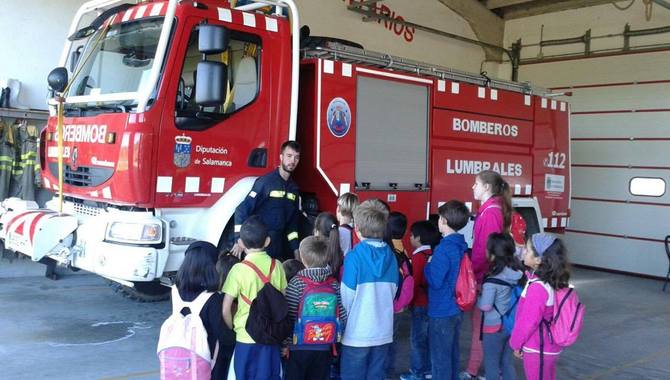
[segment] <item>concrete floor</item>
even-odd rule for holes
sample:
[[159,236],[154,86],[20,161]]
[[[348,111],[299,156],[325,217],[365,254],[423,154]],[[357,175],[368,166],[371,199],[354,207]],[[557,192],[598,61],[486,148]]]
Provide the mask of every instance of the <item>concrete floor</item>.
[[[43,266],[24,260],[9,262],[0,259],[0,353],[4,358],[1,379],[154,379],[158,377],[155,347],[160,326],[169,312],[169,303],[143,304],[127,300],[112,292],[103,279],[89,274],[66,275],[56,282],[41,277]],[[670,379],[670,293],[661,293],[662,282],[586,270],[574,270],[574,280],[587,311],[584,328],[580,341],[565,351],[559,362],[558,379]],[[398,374],[408,367],[408,317],[403,317],[397,362]],[[466,362],[469,343],[469,323],[465,322],[461,333],[462,363]],[[520,363],[517,362],[520,378],[523,378]]]

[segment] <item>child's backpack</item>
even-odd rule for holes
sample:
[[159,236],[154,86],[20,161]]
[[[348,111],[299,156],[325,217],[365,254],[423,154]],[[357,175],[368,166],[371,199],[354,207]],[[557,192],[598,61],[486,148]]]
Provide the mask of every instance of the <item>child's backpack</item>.
[[[208,335],[200,317],[200,312],[213,293],[209,292],[203,292],[194,300],[190,302],[183,302],[176,288],[172,286],[172,313],[161,326],[157,350],[160,366],[160,379],[167,380],[188,379],[207,380],[211,379],[211,372],[214,364],[207,340]],[[190,313],[184,316],[181,312],[183,308],[188,308]]]
[[510,284],[509,282],[496,278],[486,278],[483,283],[493,283],[511,288],[511,293],[508,307],[505,313],[501,313],[495,304],[493,304],[494,309],[500,316],[503,329],[507,334],[511,335],[514,325],[516,313],[517,305],[523,291],[523,287],[519,284]]
[[283,294],[272,285],[270,281],[272,273],[276,265],[276,260],[272,259],[270,269],[267,277],[262,273],[258,267],[249,261],[245,260],[240,263],[248,266],[253,269],[264,284],[253,301],[241,294],[242,300],[250,306],[249,315],[245,327],[247,332],[253,340],[257,343],[268,345],[277,345],[282,343],[291,334],[293,327],[289,318],[287,302]]
[[573,344],[577,339],[581,331],[585,309],[583,304],[580,302],[573,285],[569,285],[569,287],[555,290],[545,283],[541,281],[536,281],[543,285],[548,292],[552,292],[553,296],[553,311],[551,320],[542,320],[539,327],[540,343],[540,374],[539,379],[543,380],[544,352],[544,335],[543,330],[548,328],[551,341],[561,347],[567,347]]
[[510,233],[516,245],[523,245],[525,244],[527,228],[527,224],[525,220],[519,212],[513,211],[511,216]]
[[328,277],[324,282],[317,282],[305,276],[298,275],[305,285],[301,299],[298,307],[297,316],[293,332],[293,344],[299,346],[333,345],[341,341],[342,332],[341,328],[339,311],[337,299],[337,294],[332,285],[337,282],[334,278]]
[[578,338],[582,328],[585,309],[576,292],[573,285],[568,286],[570,287],[560,289],[555,291],[554,308],[553,317],[551,321],[545,321],[550,329],[551,338],[554,343],[562,347],[567,347],[573,344]]
[[393,250],[398,263],[400,283],[395,296],[393,304],[394,313],[400,312],[410,305],[414,295],[414,280],[411,263],[405,253]]
[[476,301],[477,291],[476,279],[472,267],[471,259],[467,253],[464,253],[460,263],[459,271],[456,283],[455,292],[456,303],[462,311],[470,311],[474,306]]

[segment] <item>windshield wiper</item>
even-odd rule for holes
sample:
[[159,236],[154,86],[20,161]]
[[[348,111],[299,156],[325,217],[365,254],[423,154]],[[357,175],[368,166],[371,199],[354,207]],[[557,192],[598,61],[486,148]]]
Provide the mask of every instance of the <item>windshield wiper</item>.
[[87,26],[83,28],[76,31],[75,33],[68,37],[68,40],[74,41],[89,37],[91,35],[101,27],[102,25],[110,16],[128,9],[136,5],[137,4],[130,4],[126,3],[111,8],[106,10],[97,17]]
[[65,110],[67,116],[86,116],[90,113],[98,114],[107,112],[108,113],[126,113],[126,106],[119,104],[115,105],[87,105],[75,106],[69,105]]

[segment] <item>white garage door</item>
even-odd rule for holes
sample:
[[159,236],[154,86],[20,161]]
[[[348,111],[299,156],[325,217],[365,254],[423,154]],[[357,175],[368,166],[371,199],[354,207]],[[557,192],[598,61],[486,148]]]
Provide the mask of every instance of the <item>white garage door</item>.
[[657,52],[622,56],[575,60],[522,66],[521,73],[523,80],[537,81],[562,91],[573,91],[573,96],[567,99],[572,105],[571,132],[573,181],[570,224],[565,232],[573,263],[597,267],[657,276],[666,276],[668,263],[663,245],[663,238],[670,233],[670,87],[670,52]]

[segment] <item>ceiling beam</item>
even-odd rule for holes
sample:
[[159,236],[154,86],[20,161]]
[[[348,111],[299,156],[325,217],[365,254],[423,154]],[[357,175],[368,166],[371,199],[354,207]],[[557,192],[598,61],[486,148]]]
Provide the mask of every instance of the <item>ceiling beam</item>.
[[519,4],[532,2],[534,0],[485,0],[484,2],[486,7],[491,10],[492,9],[501,8]]
[[[504,25],[504,20],[492,12],[477,0],[438,0],[467,21],[480,41],[493,45],[503,47]],[[488,48],[484,48],[487,60],[502,60],[502,51]]]
[[513,5],[499,10],[505,20],[514,19],[533,16],[548,13],[557,12],[612,3],[612,0],[538,0],[531,3]]

